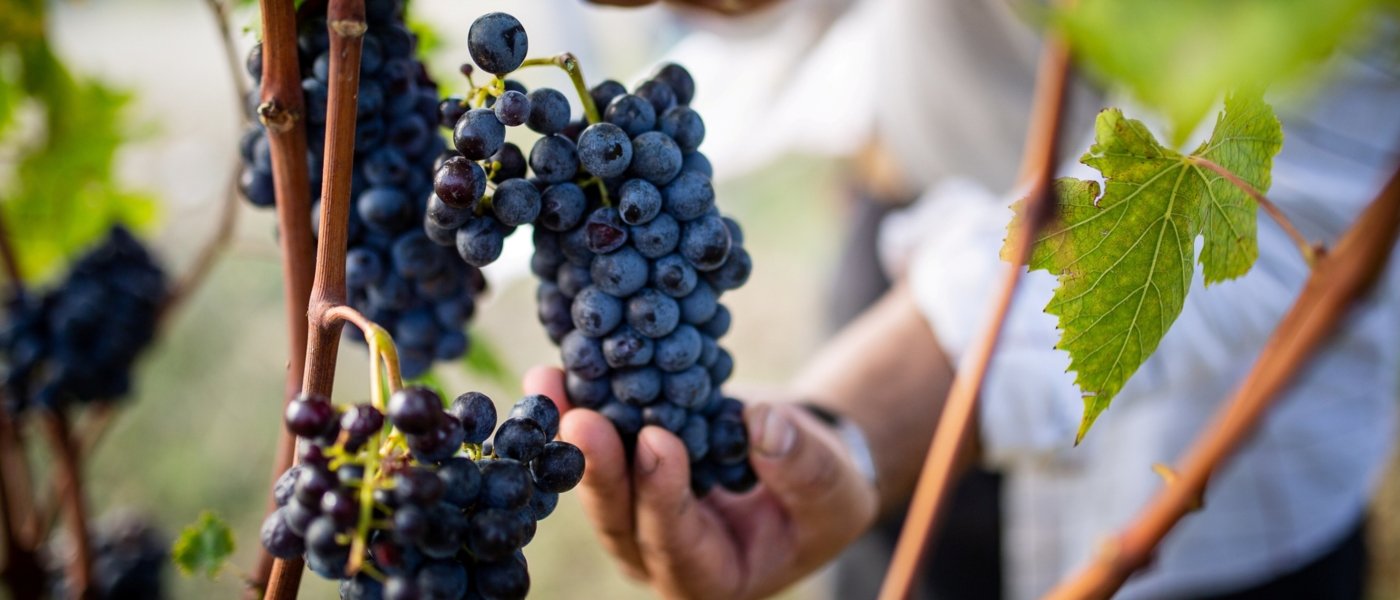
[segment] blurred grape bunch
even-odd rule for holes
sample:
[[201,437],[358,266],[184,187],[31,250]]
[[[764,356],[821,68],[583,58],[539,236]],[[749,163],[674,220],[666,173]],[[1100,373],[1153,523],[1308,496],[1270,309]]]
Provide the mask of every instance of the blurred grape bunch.
[[[120,510],[104,516],[100,521],[90,528],[89,536],[93,555],[93,586],[91,591],[96,600],[117,600],[128,599],[159,600],[166,597],[164,579],[170,559],[170,546],[168,537],[155,526],[149,517],[129,510]],[[72,560],[72,550],[64,537],[51,542],[47,548],[48,569],[54,586],[53,598],[67,598],[73,595],[63,571],[66,564]]]
[[3,375],[5,410],[15,413],[34,406],[56,410],[74,403],[108,402],[126,395],[131,387],[131,369],[140,352],[154,340],[158,318],[168,290],[166,276],[145,247],[126,229],[118,225],[109,230],[107,238],[74,262],[62,283],[42,293],[20,292],[7,299],[7,321],[0,333],[0,354],[5,360]]

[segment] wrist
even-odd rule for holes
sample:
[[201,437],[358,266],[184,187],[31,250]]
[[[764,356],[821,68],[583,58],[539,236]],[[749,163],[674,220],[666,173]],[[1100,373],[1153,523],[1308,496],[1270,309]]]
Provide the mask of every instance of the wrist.
[[863,431],[851,420],[831,409],[814,403],[807,402],[800,405],[819,421],[828,426],[837,436],[856,469],[875,490],[879,490],[879,479],[872,449]]

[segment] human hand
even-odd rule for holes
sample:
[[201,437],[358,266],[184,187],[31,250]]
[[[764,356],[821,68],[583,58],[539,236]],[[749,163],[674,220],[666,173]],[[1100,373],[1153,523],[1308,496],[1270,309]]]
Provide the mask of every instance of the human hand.
[[742,599],[768,597],[823,565],[870,526],[877,513],[878,498],[874,486],[860,474],[832,431],[800,408],[779,404],[749,404],[744,415],[751,439],[750,458],[760,484],[751,492],[739,496],[717,488],[699,500],[691,492],[689,463],[682,441],[661,427],[646,426],[639,435],[630,466],[619,435],[606,417],[587,409],[569,410],[562,372],[552,367],[535,367],[524,378],[525,393],[553,397],[563,414],[559,437],[581,448],[588,460],[578,496],[603,543],[628,575],[648,583],[665,598]]
[[[776,0],[670,0],[675,4],[707,10],[724,14],[733,15],[751,12],[767,6],[776,2]],[[637,7],[657,3],[657,0],[588,0],[594,3],[622,7]]]

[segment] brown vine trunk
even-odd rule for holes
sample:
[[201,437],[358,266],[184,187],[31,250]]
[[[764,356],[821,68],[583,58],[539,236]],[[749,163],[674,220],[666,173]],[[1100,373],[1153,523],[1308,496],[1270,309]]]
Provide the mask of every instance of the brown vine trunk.
[[[330,36],[330,86],[327,111],[327,124],[320,223],[320,238],[316,256],[315,275],[306,323],[308,327],[303,388],[307,394],[331,395],[342,322],[325,318],[325,311],[344,303],[346,296],[345,273],[351,179],[353,169],[357,98],[362,40],[366,28],[363,0],[331,0],[327,12],[327,24]],[[265,598],[272,600],[295,599],[303,567],[302,560],[276,560],[273,566]]]
[[[288,369],[282,406],[300,394],[307,337],[306,315],[310,295],[315,248],[310,225],[309,179],[306,166],[307,141],[304,117],[305,112],[297,44],[297,21],[291,0],[260,0],[263,30],[263,73],[259,117],[265,128],[271,155],[283,269],[285,312],[289,338]],[[296,440],[281,424],[279,409],[278,429],[279,434],[271,476],[273,482],[293,463]],[[249,585],[249,596],[256,597],[266,585],[273,566],[273,557],[260,547],[259,554]],[[267,499],[267,513],[276,508],[270,495]]]

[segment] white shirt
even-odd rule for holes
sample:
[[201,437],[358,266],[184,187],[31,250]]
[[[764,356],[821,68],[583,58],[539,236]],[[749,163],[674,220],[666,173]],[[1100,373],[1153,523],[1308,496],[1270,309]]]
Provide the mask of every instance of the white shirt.
[[[1163,484],[1150,466],[1174,463],[1240,381],[1309,275],[1297,249],[1277,225],[1261,213],[1259,220],[1260,259],[1243,278],[1205,288],[1198,268],[1183,310],[1152,357],[1135,374],[1078,448],[1070,447],[1084,407],[1065,353],[1052,349],[1059,337],[1054,316],[1042,312],[1056,284],[1044,271],[1029,274],[1017,298],[982,392],[980,429],[988,463],[1007,474],[1005,547],[1009,598],[1036,598],[1089,559],[1107,537],[1128,524]],[[1377,290],[1300,373],[1264,419],[1259,430],[1209,483],[1204,510],[1187,516],[1165,540],[1153,565],[1128,582],[1120,598],[1168,598],[1241,588],[1268,580],[1316,559],[1356,525],[1368,503],[1396,432],[1397,373],[1400,369],[1400,264],[1391,263]],[[1285,143],[1276,161],[1270,196],[1307,236],[1333,244],[1400,161],[1395,145],[1400,138],[1400,79],[1372,65],[1344,61],[1329,91],[1300,114],[1284,115]],[[1002,269],[997,256],[1010,215],[1008,199],[966,180],[946,179],[925,194],[917,213],[922,244],[909,275],[919,303],[949,357],[961,360],[984,325],[988,302]],[[1094,177],[1093,170],[1067,167],[1076,177]]]
[[[724,94],[698,94],[695,105],[707,118],[706,151],[722,177],[762,166],[785,150],[847,155],[872,136],[890,148],[913,184],[927,192],[906,218],[888,223],[883,241],[896,272],[907,268],[919,303],[948,356],[960,361],[984,324],[987,304],[1003,266],[998,257],[1013,198],[1005,197],[1020,158],[1039,47],[1037,34],[1006,1],[912,0],[790,0],[745,24],[722,21],[680,43],[671,57],[689,66],[703,90],[723,86]],[[1038,271],[1025,278],[982,392],[980,427],[988,464],[1006,474],[1004,543],[1007,598],[1036,598],[1089,559],[1105,539],[1128,523],[1164,484],[1151,468],[1154,463],[1173,464],[1242,378],[1309,273],[1298,252],[1273,221],[1259,216],[1260,258],[1248,275],[1204,289],[1198,269],[1184,308],[1152,357],[1139,369],[1078,448],[1071,447],[1083,407],[1064,353],[1056,351],[1055,318],[1042,312],[1055,286],[1054,277]],[[1187,516],[1166,539],[1154,564],[1127,583],[1120,598],[1166,598],[1236,589],[1269,580],[1314,560],[1354,526],[1368,502],[1396,432],[1397,374],[1400,369],[1400,265],[1397,257],[1374,294],[1302,372],[1265,418],[1259,431],[1209,484],[1205,510]],[[1307,104],[1276,104],[1286,128],[1269,195],[1309,238],[1334,243],[1400,160],[1400,80],[1390,66],[1343,60],[1325,95]],[[1079,88],[1071,103],[1064,157],[1073,161],[1088,147],[1092,115],[1103,105]],[[1080,165],[1067,165],[1064,173],[1091,179],[1097,173]]]

